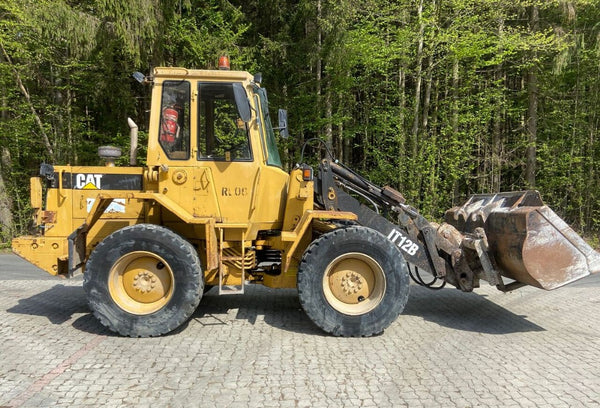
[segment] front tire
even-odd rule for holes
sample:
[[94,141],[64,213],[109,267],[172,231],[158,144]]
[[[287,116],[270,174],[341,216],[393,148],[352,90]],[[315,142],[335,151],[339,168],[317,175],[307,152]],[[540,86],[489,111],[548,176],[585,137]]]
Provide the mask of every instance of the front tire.
[[83,287],[87,295],[89,306],[101,323],[111,330],[127,336],[136,337],[156,336],[170,332],[188,320],[198,305],[203,292],[203,282],[200,263],[196,250],[191,244],[180,236],[163,227],[149,224],[139,224],[121,229],[108,236],[92,252],[86,265]]
[[353,226],[332,231],[323,235],[311,243],[305,252],[298,269],[298,288],[300,303],[311,320],[325,332],[338,336],[350,336],[355,337],[379,334],[393,322],[405,307],[409,292],[409,277],[407,264],[396,246],[377,231],[363,226]]

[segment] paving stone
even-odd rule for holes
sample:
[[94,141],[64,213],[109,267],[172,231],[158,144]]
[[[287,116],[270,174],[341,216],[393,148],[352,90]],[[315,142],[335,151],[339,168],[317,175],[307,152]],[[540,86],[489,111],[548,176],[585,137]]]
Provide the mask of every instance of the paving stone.
[[23,407],[55,406],[62,407],[106,406],[111,407],[353,407],[546,407],[600,407],[600,279],[547,292],[528,287],[506,295],[487,285],[468,295],[450,288],[434,292],[413,285],[405,313],[380,336],[363,339],[336,338],[322,334],[302,312],[295,290],[272,290],[258,286],[248,286],[246,295],[221,297],[209,291],[186,327],[161,338],[137,339],[118,337],[102,327],[89,311],[80,280],[4,279],[0,270],[0,406]]

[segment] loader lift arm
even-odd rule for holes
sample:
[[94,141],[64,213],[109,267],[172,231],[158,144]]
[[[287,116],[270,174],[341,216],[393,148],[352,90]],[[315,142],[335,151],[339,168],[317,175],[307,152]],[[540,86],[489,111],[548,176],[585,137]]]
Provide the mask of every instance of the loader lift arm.
[[[445,223],[440,226],[430,222],[414,208],[407,204],[402,194],[389,186],[381,187],[375,185],[347,167],[324,158],[320,163],[315,189],[315,202],[327,210],[346,211],[357,214],[359,223],[380,232],[396,245],[410,266],[411,275],[417,284],[434,289],[442,288],[446,281],[464,291],[468,292],[479,286],[479,277],[483,278],[503,291],[511,290],[523,285],[517,282],[509,285],[505,285],[492,258],[489,256],[487,240],[483,227],[471,234],[463,234],[450,225]],[[435,278],[426,284],[418,272],[426,271]],[[352,193],[363,198],[371,207],[361,203]],[[438,280],[444,281],[440,286],[434,286]]]
[[[377,230],[397,245],[402,254],[409,263],[415,267],[428,272],[438,279],[443,279],[446,274],[445,260],[439,255],[436,243],[436,227],[430,223],[412,207],[406,204],[404,198],[401,193],[387,186],[382,188],[375,185],[345,166],[326,159],[321,161],[316,183],[316,202],[328,210],[349,211],[357,214],[359,223]],[[354,193],[363,198],[370,204],[371,208],[363,204],[349,193]],[[397,220],[397,224],[390,222],[390,218]]]

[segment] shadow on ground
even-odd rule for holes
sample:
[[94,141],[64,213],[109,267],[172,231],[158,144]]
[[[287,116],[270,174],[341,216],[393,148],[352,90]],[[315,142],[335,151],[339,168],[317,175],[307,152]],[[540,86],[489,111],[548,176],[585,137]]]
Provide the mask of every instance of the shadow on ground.
[[[435,291],[416,286],[411,286],[411,294],[403,315],[412,315],[445,327],[457,330],[493,334],[503,334],[538,331],[545,331],[543,328],[527,320],[525,316],[517,315],[487,299],[485,295],[474,293],[464,293],[451,288]],[[235,319],[243,319],[253,324],[261,315],[267,324],[281,329],[308,334],[323,335],[323,332],[312,323],[301,308],[296,290],[276,290],[257,286],[248,288],[246,295],[219,296],[214,288],[205,296],[193,316],[196,321],[205,326],[227,324],[228,312],[237,309]]]
[[[463,293],[453,289],[433,291],[417,286],[412,286],[409,300],[403,314],[422,318],[433,323],[456,330],[494,334],[505,334],[522,332],[543,331],[543,328],[528,321],[525,316],[518,315],[497,305],[482,295],[475,293]],[[259,286],[248,286],[244,295],[219,296],[216,287],[206,293],[191,320],[203,326],[228,325],[233,319],[246,321],[254,326],[259,318],[270,326],[298,333],[314,335],[325,335],[309,319],[302,309],[295,289],[271,289]],[[11,313],[41,316],[46,317],[51,323],[60,325],[72,319],[74,314],[85,313],[71,324],[76,329],[91,333],[107,335],[111,333],[90,313],[82,286],[72,286],[56,285],[49,289],[31,297],[18,300],[18,304],[7,311]],[[172,334],[176,334],[186,329],[186,323]]]
[[202,326],[221,325],[228,324],[228,320],[232,318],[231,312],[235,311],[235,319],[244,320],[253,325],[260,319],[270,326],[298,333],[314,335],[326,335],[312,323],[302,309],[295,289],[272,289],[258,285],[254,286],[247,286],[243,295],[218,295],[218,288],[213,288],[205,294],[199,306],[191,318]]
[[95,334],[106,335],[112,333],[106,329],[90,312],[84,291],[81,286],[67,286],[58,284],[47,290],[30,297],[18,300],[18,304],[6,311],[10,313],[46,317],[52,324],[61,325],[72,319],[74,314],[86,314],[73,321],[72,326],[76,329]]
[[600,287],[600,273],[595,273],[567,285],[564,287],[580,287],[589,288],[591,287],[596,288]]
[[502,307],[487,299],[486,295],[478,294],[477,292],[465,293],[451,287],[435,291],[419,286],[412,286],[409,300],[403,314],[417,316],[442,326],[457,330],[490,334],[503,334],[538,331],[544,331],[545,329],[527,320],[526,316],[518,315]]
[[17,305],[7,310],[10,313],[40,316],[46,317],[51,323],[59,325],[64,323],[71,319],[73,314],[90,312],[81,286],[68,286],[57,284],[51,288],[28,298],[19,299]]

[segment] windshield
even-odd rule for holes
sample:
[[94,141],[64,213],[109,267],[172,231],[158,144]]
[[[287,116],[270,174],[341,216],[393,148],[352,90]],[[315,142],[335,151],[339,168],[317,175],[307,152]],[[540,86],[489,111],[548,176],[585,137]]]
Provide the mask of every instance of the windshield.
[[267,155],[267,164],[275,166],[282,167],[282,164],[276,142],[275,135],[272,125],[269,112],[267,93],[266,89],[256,87],[255,91],[259,96],[261,108],[264,118],[264,126]]

